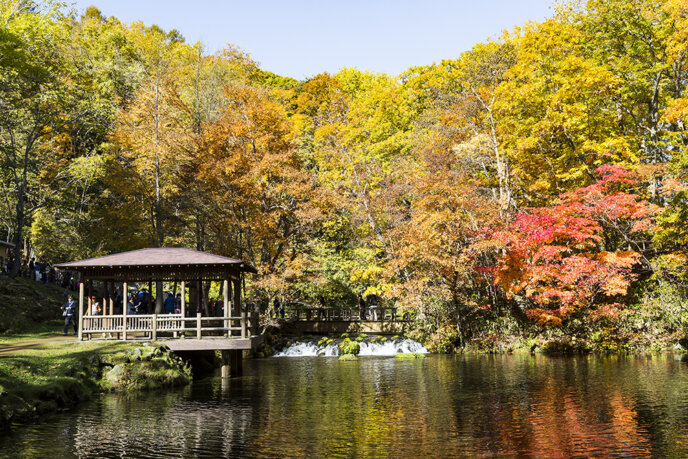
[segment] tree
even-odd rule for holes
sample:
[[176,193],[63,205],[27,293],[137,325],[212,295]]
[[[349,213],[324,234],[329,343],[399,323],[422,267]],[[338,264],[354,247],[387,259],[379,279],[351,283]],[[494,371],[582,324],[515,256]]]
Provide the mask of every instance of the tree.
[[398,239],[390,265],[393,273],[405,271],[407,275],[398,279],[388,294],[405,308],[417,311],[424,318],[431,318],[436,328],[448,322],[455,323],[459,338],[459,344],[463,347],[470,332],[470,317],[486,305],[495,304],[491,281],[485,269],[491,251],[490,236],[499,226],[499,207],[486,188],[479,181],[451,168],[450,163],[419,180],[414,191],[418,198],[412,205],[411,219],[395,229]]
[[16,275],[21,267],[26,222],[33,212],[46,205],[49,194],[39,179],[39,164],[47,156],[46,140],[64,130],[63,115],[69,111],[70,101],[67,84],[62,77],[64,64],[61,53],[67,34],[64,20],[58,8],[48,3],[43,9],[33,2],[17,0],[3,3],[0,7],[0,39],[0,108],[0,149],[3,155],[3,188],[14,204],[14,225],[15,261],[11,274]]
[[504,252],[497,266],[496,279],[509,297],[516,300],[537,325],[558,326],[574,315],[589,314],[614,315],[620,304],[619,298],[626,295],[631,284],[638,276],[636,268],[645,255],[642,241],[647,239],[655,208],[635,194],[623,190],[638,183],[627,170],[620,166],[604,166],[597,169],[598,180],[592,185],[563,194],[553,207],[533,208],[518,216],[508,230],[501,233],[496,238],[504,244]]

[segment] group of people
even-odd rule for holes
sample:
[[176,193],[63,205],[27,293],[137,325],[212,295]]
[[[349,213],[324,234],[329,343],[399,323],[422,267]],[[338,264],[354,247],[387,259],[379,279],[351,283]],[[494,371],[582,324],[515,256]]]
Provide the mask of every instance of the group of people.
[[[54,267],[44,262],[37,262],[34,256],[29,260],[24,259],[20,271],[20,275],[24,276],[45,284],[50,283],[55,283],[57,278],[57,274]],[[13,256],[10,255],[2,269],[5,273],[10,273],[13,267],[15,260]]]
[[[62,270],[58,272],[53,266],[44,262],[37,262],[34,256],[29,260],[24,260],[19,271],[19,275],[45,284],[54,284],[73,291],[78,290],[78,279],[75,278],[70,271]],[[10,274],[15,261],[11,253],[2,267],[0,267],[0,272],[6,274]]]
[[367,320],[369,315],[374,319],[372,320],[377,320],[377,310],[378,306],[377,301],[377,295],[367,295],[368,302],[359,294],[357,307],[358,307],[361,320]]
[[[148,313],[149,304],[154,305],[155,299],[145,287],[138,292],[128,294],[127,303],[127,315],[131,315],[144,314]],[[172,292],[166,292],[163,301],[163,309],[165,314],[181,314],[181,292],[175,296]],[[103,315],[103,307],[95,295],[91,297],[90,315]],[[118,315],[123,314],[123,303],[121,295],[118,292],[113,300],[113,314]]]

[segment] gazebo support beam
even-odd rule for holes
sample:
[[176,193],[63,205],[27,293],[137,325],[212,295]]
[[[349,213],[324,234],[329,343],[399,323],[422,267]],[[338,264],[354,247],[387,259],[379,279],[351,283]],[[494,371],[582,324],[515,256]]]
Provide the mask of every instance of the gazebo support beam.
[[181,281],[181,313],[182,317],[186,317],[186,285],[185,281]]
[[78,330],[78,340],[82,342],[83,336],[83,327],[84,305],[84,292],[85,288],[84,284],[83,279],[79,284],[79,307]]
[[[226,318],[230,317],[229,291],[229,280],[225,279],[223,282],[223,292],[224,296],[223,301],[224,309],[223,307],[224,317]],[[224,328],[228,328],[230,324],[230,320],[225,319],[224,324]],[[231,330],[227,330],[227,336],[231,338]]]
[[147,310],[148,314],[152,314],[152,281],[149,280],[148,285],[148,301]]
[[122,338],[125,342],[127,339],[127,325],[128,303],[128,283],[124,282],[122,285],[123,291],[122,289],[123,303],[123,317],[122,334]]
[[116,294],[116,289],[115,282],[113,281],[109,281],[110,286],[109,293],[109,303],[110,315],[114,315],[114,301]]
[[88,301],[87,299],[88,308],[86,312],[86,315],[92,315],[93,311],[93,298],[94,294],[93,283],[92,279],[89,279],[88,282]]

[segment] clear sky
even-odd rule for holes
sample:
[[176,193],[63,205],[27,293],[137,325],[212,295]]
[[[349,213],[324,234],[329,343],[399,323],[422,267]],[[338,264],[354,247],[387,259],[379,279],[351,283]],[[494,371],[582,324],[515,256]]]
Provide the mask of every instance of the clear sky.
[[425,65],[456,57],[475,43],[499,36],[501,31],[531,20],[539,21],[553,14],[550,0],[275,0],[76,0],[75,6],[81,12],[90,5],[98,7],[106,17],[113,15],[125,22],[140,20],[147,25],[156,24],[167,30],[178,29],[189,43],[203,42],[210,54],[230,43],[242,48],[266,70],[300,80],[325,71],[333,73],[343,67],[356,67],[360,69],[397,74],[412,66]]

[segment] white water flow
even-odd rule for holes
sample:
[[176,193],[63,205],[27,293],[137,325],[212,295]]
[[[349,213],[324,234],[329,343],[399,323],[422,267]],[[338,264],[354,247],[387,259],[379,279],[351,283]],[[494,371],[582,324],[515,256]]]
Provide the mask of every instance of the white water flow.
[[363,356],[392,356],[397,354],[412,353],[427,353],[426,349],[422,344],[410,339],[403,339],[399,340],[391,340],[384,343],[366,342],[365,341],[360,343],[360,351],[358,355]]
[[[359,356],[393,356],[397,354],[410,353],[427,353],[426,349],[422,344],[410,339],[406,338],[404,339],[390,340],[383,342],[361,341]],[[316,342],[299,342],[291,345],[274,354],[275,357],[295,357],[316,356],[335,357],[340,355],[339,345],[340,339],[334,342],[326,345],[320,345]]]

